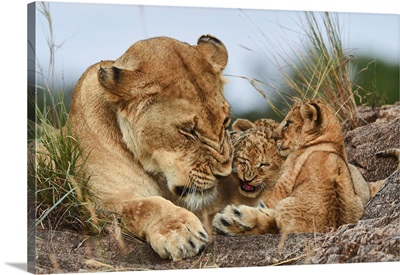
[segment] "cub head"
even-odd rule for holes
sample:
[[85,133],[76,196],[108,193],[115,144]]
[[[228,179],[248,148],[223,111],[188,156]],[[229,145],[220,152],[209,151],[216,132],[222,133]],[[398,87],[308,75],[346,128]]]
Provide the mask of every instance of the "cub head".
[[233,131],[231,134],[234,150],[233,167],[233,173],[239,180],[239,186],[232,187],[238,189],[239,193],[248,198],[259,198],[265,189],[273,186],[278,178],[281,166],[284,160],[277,151],[276,145],[273,136],[273,132],[278,125],[275,121],[268,119],[262,119],[258,120],[253,123],[244,119],[238,119],[232,126]]
[[[274,133],[274,137],[279,151],[282,156],[286,157],[293,151],[319,143],[328,142],[340,145],[342,147],[343,139],[339,123],[334,114],[326,104],[318,100],[308,100],[306,101],[294,104],[286,116],[280,124]],[[342,150],[343,148],[337,148]]]
[[211,202],[215,195],[215,184],[218,178],[227,176],[231,173],[232,153],[230,138],[227,131],[230,121],[230,107],[223,95],[224,80],[222,76],[222,71],[226,65],[228,56],[226,49],[222,42],[212,36],[206,35],[198,39],[197,45],[193,46],[167,37],[159,37],[137,42],[109,67],[100,65],[98,73],[98,80],[105,89],[105,97],[114,106],[125,145],[130,150],[146,172],[165,181],[170,196],[189,209],[196,210]]

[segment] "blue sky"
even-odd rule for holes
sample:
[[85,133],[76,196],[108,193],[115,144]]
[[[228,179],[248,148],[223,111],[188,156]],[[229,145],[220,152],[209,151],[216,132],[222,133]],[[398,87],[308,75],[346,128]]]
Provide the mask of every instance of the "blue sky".
[[[130,45],[139,40],[155,36],[169,36],[194,45],[200,35],[210,33],[222,40],[228,49],[229,61],[225,71],[228,81],[225,94],[235,113],[245,112],[255,108],[266,108],[266,103],[263,99],[246,80],[234,76],[254,77],[264,80],[279,82],[278,65],[274,63],[274,48],[278,47],[289,53],[299,42],[303,34],[300,24],[301,12],[280,10],[224,8],[205,8],[119,4],[101,4],[57,3],[51,2],[50,7],[56,43],[63,44],[56,54],[57,77],[68,85],[75,83],[86,68],[90,65],[101,60],[118,58]],[[365,54],[392,62],[399,62],[399,16],[392,14],[376,14],[340,12],[339,17],[345,46],[355,56]],[[36,28],[37,32],[37,54],[39,63],[44,69],[48,63],[48,48],[46,44],[46,36],[48,36],[48,25],[43,16],[38,12]],[[263,65],[263,71],[255,71],[255,65]]]

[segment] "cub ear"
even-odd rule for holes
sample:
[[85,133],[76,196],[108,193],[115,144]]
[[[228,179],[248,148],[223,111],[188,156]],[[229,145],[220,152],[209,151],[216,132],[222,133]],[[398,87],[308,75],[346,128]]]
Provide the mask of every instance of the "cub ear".
[[200,52],[205,56],[208,61],[213,67],[216,72],[221,72],[225,67],[227,63],[228,59],[228,54],[226,49],[223,43],[218,39],[210,35],[202,35],[197,42],[197,47]]
[[232,130],[235,131],[245,131],[251,128],[253,128],[257,126],[252,122],[246,119],[238,119],[233,123],[232,128]]
[[320,124],[322,118],[321,117],[321,110],[317,103],[305,103],[301,105],[300,109],[300,113],[303,119],[308,120],[312,122],[317,122],[315,123]]
[[240,138],[243,133],[244,132],[238,131],[231,131],[230,134],[231,141],[234,143]]

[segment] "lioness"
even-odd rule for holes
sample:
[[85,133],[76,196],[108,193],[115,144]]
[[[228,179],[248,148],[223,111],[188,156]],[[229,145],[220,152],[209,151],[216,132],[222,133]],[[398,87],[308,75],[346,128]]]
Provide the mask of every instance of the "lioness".
[[214,200],[216,193],[215,182],[231,173],[232,152],[229,134],[227,128],[230,122],[230,107],[224,97],[222,71],[227,63],[227,50],[221,41],[209,35],[202,35],[195,46],[165,37],[158,37],[137,42],[115,61],[103,61],[93,65],[82,75],[74,90],[68,122],[83,151],[88,157],[85,164],[93,189],[101,198],[101,207],[120,214],[130,231],[147,240],[155,251],[163,258],[169,258],[175,261],[196,255],[210,239],[199,219],[194,213],[199,213]]
[[347,164],[347,158],[345,153],[343,139],[339,123],[328,107],[320,101],[314,100],[309,100],[293,106],[274,134],[280,154],[286,158],[280,176],[271,192],[267,192],[265,204],[269,207],[262,211],[258,209],[244,206],[238,207],[227,206],[224,211],[215,217],[213,224],[219,231],[229,234],[242,233],[246,234],[261,232],[267,233],[272,224],[276,223],[280,233],[284,234],[298,232],[325,232],[346,223],[355,223],[361,215],[363,210],[363,203],[353,184],[351,173]]

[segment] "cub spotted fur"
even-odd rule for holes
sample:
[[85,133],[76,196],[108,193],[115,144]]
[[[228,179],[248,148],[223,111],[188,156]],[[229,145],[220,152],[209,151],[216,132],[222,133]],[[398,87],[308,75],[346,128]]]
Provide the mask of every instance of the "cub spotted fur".
[[227,207],[222,214],[218,214],[215,218],[213,224],[219,231],[229,234],[246,233],[266,233],[270,223],[276,222],[279,232],[284,234],[296,232],[325,232],[346,223],[352,223],[357,221],[363,212],[363,203],[355,189],[347,162],[342,135],[338,121],[326,105],[316,100],[310,100],[305,102],[294,105],[275,132],[274,136],[281,156],[286,158],[280,176],[271,192],[267,192],[265,203],[270,210],[267,216],[257,209],[244,206],[236,207]]
[[[261,211],[268,211],[265,206],[261,198],[267,190],[271,189],[278,178],[280,169],[284,160],[278,153],[273,136],[273,132],[278,125],[276,122],[270,119],[259,119],[253,123],[247,120],[239,119],[233,122],[231,136],[234,151],[232,171],[231,175],[219,181],[217,185],[218,193],[217,198],[213,205],[210,207],[208,216],[202,220],[206,225],[209,232],[211,232],[211,227],[210,222],[218,212],[228,205],[243,205],[255,207]],[[277,231],[276,225],[272,224],[268,230],[272,232]]]
[[[244,203],[246,198],[259,199],[264,193],[264,191],[272,188],[278,178],[279,172],[284,160],[278,153],[273,137],[273,133],[278,125],[276,122],[270,119],[259,119],[253,123],[247,120],[239,119],[235,121],[232,127],[233,132],[231,136],[233,145],[233,165],[232,174],[239,178],[240,184],[236,186],[237,194],[241,194],[242,199],[232,202],[246,204],[255,204],[252,202]],[[220,192],[219,196],[223,196],[225,192]],[[230,180],[228,177],[222,181]]]
[[87,160],[85,164],[86,172],[90,177],[92,189],[102,198],[98,202],[102,208],[121,214],[124,221],[130,231],[147,240],[155,251],[163,258],[178,260],[196,255],[208,243],[209,237],[197,216],[216,199],[216,181],[231,174],[232,156],[231,142],[228,131],[230,107],[224,97],[222,71],[227,63],[227,50],[221,41],[209,35],[203,35],[194,46],[166,37],[158,37],[137,42],[115,61],[103,61],[89,67],[79,80],[73,93],[71,110],[68,122]]

